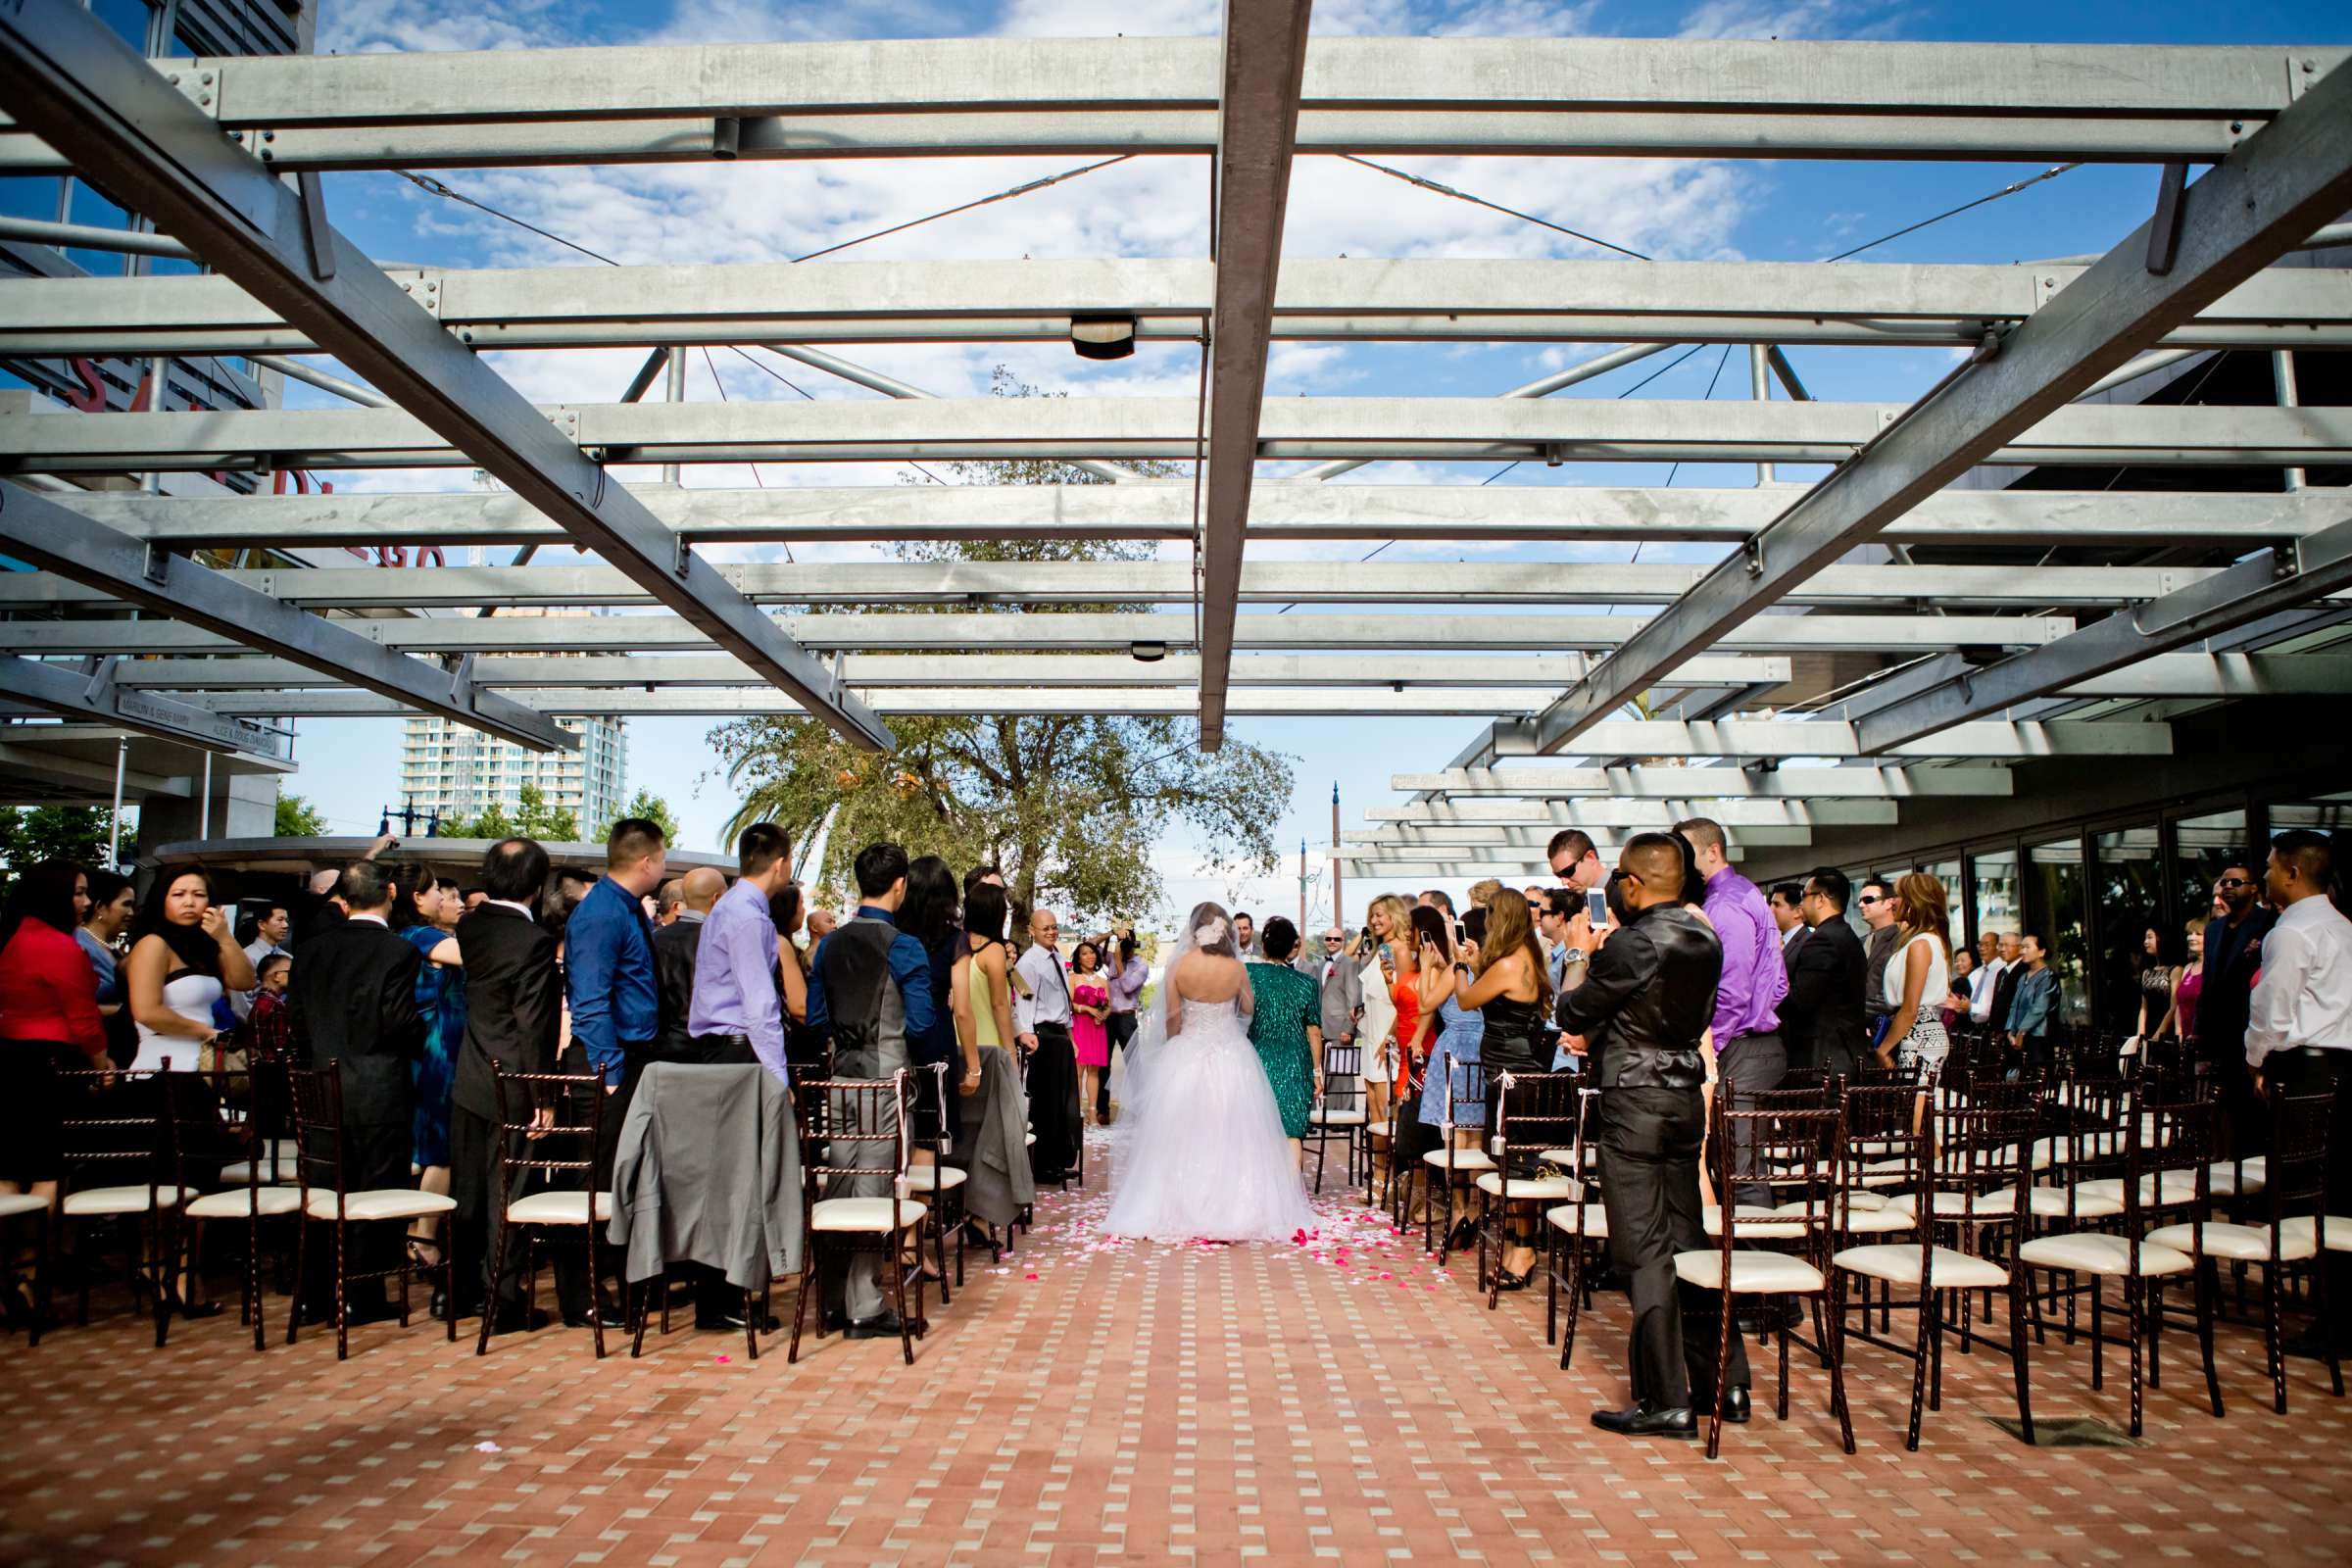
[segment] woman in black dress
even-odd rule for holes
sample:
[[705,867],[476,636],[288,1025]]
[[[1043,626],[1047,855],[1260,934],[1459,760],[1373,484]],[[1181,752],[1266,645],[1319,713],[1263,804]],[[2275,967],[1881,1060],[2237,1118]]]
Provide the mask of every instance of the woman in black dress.
[[[1491,1086],[1487,1098],[1487,1131],[1492,1136],[1504,1095],[1499,1076],[1549,1072],[1551,1051],[1543,1026],[1551,1003],[1548,972],[1525,896],[1516,890],[1500,889],[1489,903],[1483,944],[1466,945],[1464,964],[1456,965],[1454,1002],[1460,1009],[1478,1008],[1485,1022],[1480,1055]],[[1536,1253],[1522,1239],[1516,1239],[1501,1260],[1502,1289],[1523,1289],[1528,1282]],[[1522,1152],[1513,1147],[1504,1157],[1512,1158],[1515,1181]]]

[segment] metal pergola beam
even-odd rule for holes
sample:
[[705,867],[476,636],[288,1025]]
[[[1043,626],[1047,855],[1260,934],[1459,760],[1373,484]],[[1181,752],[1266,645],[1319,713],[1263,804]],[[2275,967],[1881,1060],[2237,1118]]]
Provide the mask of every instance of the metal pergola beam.
[[1743,559],[1726,564],[1568,692],[1532,726],[1528,737],[1539,753],[1557,753],[1651,684],[1662,670],[1712,644],[1725,630],[1768,608],[1846,550],[2032,429],[2084,411],[2066,408],[2070,400],[2352,204],[2352,70],[2291,75],[2290,83],[2310,83],[2292,105],[2181,193],[2159,269],[2149,243],[2155,220],[2143,224],[2046,308],[2013,331],[1988,359],[1957,368],[1951,381],[1810,491],[1753,541]]
[[1200,630],[1200,741],[1204,752],[1221,748],[1244,550],[1257,454],[1274,309],[1312,0],[1227,0],[1219,45],[1217,144],[1212,167],[1211,234],[1213,309],[1209,315],[1196,455],[1200,464],[1199,538],[1195,565]]
[[778,627],[724,584],[595,464],[330,224],[316,178],[290,189],[268,165],[222,138],[218,124],[118,37],[106,22],[69,0],[26,0],[0,14],[0,81],[17,123],[73,152],[78,168],[331,351],[407,412],[368,411],[431,429],[640,583],[856,745],[887,749],[890,734]]
[[1659,800],[1629,797],[1601,797],[1569,801],[1521,803],[1474,800],[1366,808],[1366,821],[1409,826],[1458,828],[1517,828],[1532,832],[1600,824],[1666,828],[1690,816],[1706,816],[1727,827],[1892,826],[1898,819],[1896,802],[1890,799],[1814,800],[1709,798],[1700,784],[1708,774],[1732,769],[1685,769],[1693,785],[1690,795]]
[[111,531],[14,484],[0,482],[0,551],[116,599],[223,636],[331,678],[540,752],[576,749],[580,738],[534,710],[476,687],[467,668],[446,669],[394,651],[199,564]]
[[[745,600],[760,605],[1190,603],[1194,591],[1183,562],[992,563],[960,561],[719,565],[717,576]],[[1239,573],[1231,595],[1235,603],[1573,605],[1670,604],[1705,577],[1700,565],[1515,562],[1388,563],[1252,562]],[[306,608],[357,610],[461,608],[487,603],[520,606],[652,606],[658,597],[613,567],[537,564],[389,571],[375,566],[225,569],[223,578]],[[2011,566],[1881,564],[1827,567],[1788,596],[1790,604],[1860,607],[1932,603],[1959,609],[2107,608],[2131,605],[2185,588],[2212,574],[2208,567],[2074,566],[2022,571]],[[122,596],[38,573],[0,574],[0,605],[89,605]]]
[[[914,539],[1184,539],[1191,534],[1192,493],[1189,481],[1107,486],[882,486],[730,489],[645,485],[631,490],[659,520],[701,545]],[[1253,487],[1250,530],[1252,541],[1383,540],[1574,542],[1743,541],[1786,508],[1787,496],[1773,490],[1551,486],[1331,485],[1261,481]],[[564,533],[509,491],[173,498],[108,492],[63,494],[51,499],[108,527],[182,549],[399,544],[512,546],[561,541]],[[2341,501],[2324,490],[2206,493],[1953,489],[1934,495],[1881,536],[1908,544],[2048,546],[2054,542],[2166,547],[2267,543],[2316,532],[2342,517]]]
[[2014,780],[2010,768],[1912,766],[1784,767],[1764,773],[1739,768],[1632,767],[1612,768],[1465,768],[1437,773],[1397,773],[1390,778],[1393,790],[1441,793],[1459,801],[1465,798],[1538,800],[1596,797],[1677,800],[1703,799],[1719,804],[1735,799],[1801,802],[2010,796]]
[[2302,606],[2352,582],[2352,520],[2255,558],[2126,612],[2116,614],[2038,649],[1981,668],[1952,668],[1938,683],[1859,719],[1858,729],[1867,751],[1900,746],[1952,725],[2133,666],[2139,660],[2230,631],[2269,614]]
[[[1513,827],[1500,825],[1444,826],[1402,825],[1383,831],[1343,833],[1342,849],[1359,854],[1385,850],[1405,858],[1416,855],[1452,855],[1489,851],[1543,853],[1555,829],[1548,827]],[[1814,841],[1811,825],[1783,823],[1734,830],[1736,842],[1746,847],[1806,847]],[[1575,823],[1596,838],[1604,836],[1626,837],[1636,832],[1662,830],[1673,825],[1674,816],[1660,819],[1613,822],[1598,819]]]
[[[1149,663],[1121,655],[1028,655],[1009,654],[860,655],[844,656],[841,676],[851,687],[1195,687],[1200,673],[1197,656],[1176,655]],[[1525,686],[1573,677],[1585,661],[1573,654],[1524,658],[1407,654],[1371,664],[1353,656],[1265,654],[1237,656],[1231,676],[1235,686],[1370,687],[1385,691],[1398,685]],[[476,688],[535,688],[746,686],[754,683],[745,665],[726,656],[586,656],[552,659],[533,656],[477,658],[469,670]],[[307,689],[337,682],[284,660],[154,658],[127,664],[120,677],[125,685],[194,691]],[[1694,661],[1675,674],[1676,685],[1739,688],[1789,679],[1790,660],[1719,655]]]
[[[2082,268],[1961,265],[1471,260],[1290,260],[1284,264],[1267,333],[1295,340],[1742,341],[1920,347],[1974,343],[1987,326],[2029,319],[2084,273]],[[1214,264],[1197,261],[1079,259],[1035,262],[923,261],[401,270],[390,275],[479,350],[759,342],[1066,340],[1073,316],[1133,316],[1138,338],[1197,341],[1215,307]],[[317,345],[227,278],[208,275],[22,278],[0,287],[0,353],[300,353]],[[2174,347],[2329,346],[2352,341],[2352,272],[2290,267],[2258,273],[2161,339]]]
[[[160,694],[130,691],[114,684],[115,661],[105,661],[93,674],[17,657],[0,657],[0,700],[70,718],[85,719],[218,753],[231,753],[280,762],[287,760],[289,747],[283,733],[220,713],[207,706]],[[23,741],[38,735],[36,727],[14,727],[8,732],[12,740]]]
[[[1301,150],[1762,157],[1814,156],[2161,160],[2217,158],[2288,101],[2299,66],[2333,67],[2341,48],[2210,48],[1617,39],[1319,39],[1308,52],[1299,127]],[[1202,155],[1215,147],[1218,56],[1214,39],[1123,38],[752,44],[183,62],[220,74],[221,123],[258,141],[265,129],[283,168],[711,159],[715,119],[741,120],[734,157],[1139,152]],[[1790,70],[1792,46],[1806,50],[1805,70]]]
[[[1024,613],[828,613],[780,617],[783,625],[803,646],[821,651],[933,651],[1170,652],[1195,647],[1192,618],[1169,612],[1028,612]],[[1645,623],[1638,615],[1317,613],[1251,613],[1236,618],[1236,648],[1295,652],[1317,650],[1360,653],[1367,647],[1444,648],[1457,652],[1547,652],[1616,647]],[[410,653],[547,653],[712,652],[709,634],[682,617],[655,612],[605,616],[361,618],[345,622],[357,633]],[[2051,641],[2075,628],[2071,617],[1959,615],[1930,619],[1910,614],[1838,614],[1760,616],[1721,641],[1720,653],[1784,655],[1803,651],[1927,654],[1958,646],[2025,648]],[[0,619],[0,650],[49,654],[234,652],[237,644],[201,629],[162,621],[104,618],[48,621]]]
[[[595,495],[596,463],[667,464],[1107,458],[1193,461],[1199,411],[1194,399],[1096,398],[569,405],[514,414],[514,436],[579,464],[583,494]],[[1255,459],[1558,460],[1562,462],[1839,463],[1853,456],[1903,414],[1900,406],[1869,404],[1454,398],[1284,398],[1265,403],[1255,433]],[[0,415],[0,460],[23,471],[471,466],[476,459],[415,415],[397,410],[337,410]],[[2028,416],[2003,421],[1997,441],[1938,466],[1954,475],[1977,463],[2028,466],[2315,466],[2352,460],[2352,409],[2221,406],[2039,406]],[[647,549],[675,542],[626,490],[607,479],[601,506],[643,517]],[[524,494],[569,529],[582,506]],[[418,342],[455,343],[425,330],[417,314]]]

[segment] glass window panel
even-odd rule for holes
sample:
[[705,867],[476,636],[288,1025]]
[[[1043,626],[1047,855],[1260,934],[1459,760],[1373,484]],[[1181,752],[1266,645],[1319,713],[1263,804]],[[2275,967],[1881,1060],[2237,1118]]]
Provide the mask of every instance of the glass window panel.
[[2088,1022],[2089,1014],[2086,982],[2089,967],[2084,913],[2084,873],[2081,841],[2071,839],[2029,847],[2029,916],[2026,927],[2039,937],[2058,975],[2058,1017],[2070,1026]]
[[1951,926],[1950,939],[1955,949],[1969,946],[1972,940],[1968,926],[1966,903],[1962,897],[1961,866],[1957,860],[1931,863],[1924,868],[1941,883],[1945,892]]
[[2016,852],[2003,850],[1974,854],[1972,860],[1978,932],[2016,934],[2022,925]]
[[2323,797],[2315,801],[2273,804],[2268,812],[2270,829],[2274,835],[2292,829],[2308,829],[2328,834],[2352,828],[2352,793]]
[[2225,867],[2250,854],[2246,813],[2241,809],[2176,819],[2174,826],[2175,848],[2174,872],[2177,904],[2183,921],[2212,908],[2214,884]]
[[2182,943],[2180,932],[2172,930],[2163,910],[2164,890],[2157,827],[2152,823],[2098,834],[2094,842],[2096,903],[2100,947],[2093,978],[2097,1021],[2101,1030],[2128,1035],[2136,1025],[2140,999],[2139,974],[2145,962],[2141,956],[2147,930],[2153,926],[2159,934],[2159,962],[2173,963]]

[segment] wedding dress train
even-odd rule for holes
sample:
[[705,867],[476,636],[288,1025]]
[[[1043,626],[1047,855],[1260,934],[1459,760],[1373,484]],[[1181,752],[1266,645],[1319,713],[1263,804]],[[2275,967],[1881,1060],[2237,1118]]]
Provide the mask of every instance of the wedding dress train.
[[1127,1133],[1125,1157],[1118,1162],[1115,1195],[1103,1228],[1111,1234],[1161,1241],[1287,1241],[1317,1223],[1292,1159],[1278,1105],[1235,1002],[1208,1003],[1187,1000],[1183,1004],[1183,1031],[1150,1049],[1148,1099]]

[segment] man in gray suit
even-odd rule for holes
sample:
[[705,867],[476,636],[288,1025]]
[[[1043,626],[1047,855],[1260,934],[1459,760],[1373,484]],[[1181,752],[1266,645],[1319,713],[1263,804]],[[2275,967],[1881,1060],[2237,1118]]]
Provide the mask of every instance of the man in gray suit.
[[1322,1038],[1326,1044],[1353,1045],[1362,1004],[1361,977],[1356,966],[1344,952],[1345,933],[1335,925],[1323,932],[1321,960],[1308,972],[1320,985],[1322,1015]]

